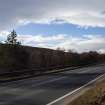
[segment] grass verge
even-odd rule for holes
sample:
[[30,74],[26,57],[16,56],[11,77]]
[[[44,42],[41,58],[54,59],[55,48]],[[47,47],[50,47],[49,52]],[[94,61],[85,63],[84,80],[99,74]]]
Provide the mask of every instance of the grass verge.
[[105,105],[105,80],[102,81],[97,83],[91,88],[83,94],[71,102],[69,102],[71,103],[67,105]]

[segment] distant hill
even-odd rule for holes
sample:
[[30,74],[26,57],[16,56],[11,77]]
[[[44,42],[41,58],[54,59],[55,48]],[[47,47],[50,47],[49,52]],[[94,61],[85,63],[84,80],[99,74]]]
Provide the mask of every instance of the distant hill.
[[[5,69],[7,71],[19,70],[24,69],[31,69],[36,68],[37,70],[43,68],[45,68],[47,70],[49,68],[53,68],[57,67],[64,66],[63,64],[64,62],[62,57],[59,57],[62,55],[64,55],[64,52],[54,50],[49,49],[45,48],[30,47],[28,46],[13,45],[7,44],[0,44],[0,68],[2,72],[2,69],[4,73]],[[60,54],[59,56],[59,52],[60,52]]]
[[99,54],[96,52],[83,53],[81,54],[70,52],[66,52],[57,50],[53,50],[45,48],[41,48],[25,46],[15,45],[4,44],[0,44],[0,73],[4,72],[22,70],[26,69],[29,70],[33,70],[31,69],[37,70],[41,70],[41,72],[43,71],[50,70],[56,68],[62,68],[66,67],[71,66],[85,65],[98,62],[103,62],[105,59],[105,54]]

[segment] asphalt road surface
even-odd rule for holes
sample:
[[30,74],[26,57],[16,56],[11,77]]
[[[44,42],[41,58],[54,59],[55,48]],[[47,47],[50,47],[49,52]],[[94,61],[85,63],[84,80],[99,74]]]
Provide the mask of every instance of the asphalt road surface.
[[94,79],[98,76],[104,73],[105,73],[105,64],[101,64],[103,65],[100,65],[89,67],[82,68],[74,70],[67,71],[60,73],[52,74],[38,77],[21,80],[12,82],[4,83],[0,84],[0,105],[46,105],[51,102],[58,98],[59,98],[64,95],[77,88],[78,88],[87,83],[93,79]]

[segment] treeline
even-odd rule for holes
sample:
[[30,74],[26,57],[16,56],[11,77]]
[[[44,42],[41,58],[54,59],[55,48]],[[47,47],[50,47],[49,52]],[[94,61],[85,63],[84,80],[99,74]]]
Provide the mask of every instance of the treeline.
[[75,66],[82,66],[96,63],[100,63],[105,61],[105,54],[100,54],[96,52],[91,51],[89,52],[78,54],[80,53],[72,52],[73,51],[66,52],[59,50],[54,50],[42,48],[30,47],[18,45],[6,44],[1,44],[0,47],[0,73],[7,72],[9,72],[29,70],[29,71],[34,70],[36,72],[38,71],[43,72],[49,70],[51,70],[57,68],[61,68]]

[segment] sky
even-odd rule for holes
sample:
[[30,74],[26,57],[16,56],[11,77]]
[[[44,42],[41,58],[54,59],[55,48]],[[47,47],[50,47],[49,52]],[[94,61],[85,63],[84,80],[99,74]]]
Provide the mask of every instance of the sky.
[[30,46],[48,48],[55,49],[59,47],[66,50],[71,50],[79,52],[96,51],[103,53],[105,53],[105,0],[0,0],[0,41],[3,42],[6,40],[8,34],[14,29],[17,33],[18,36],[17,39],[22,42],[23,45],[27,45]]

